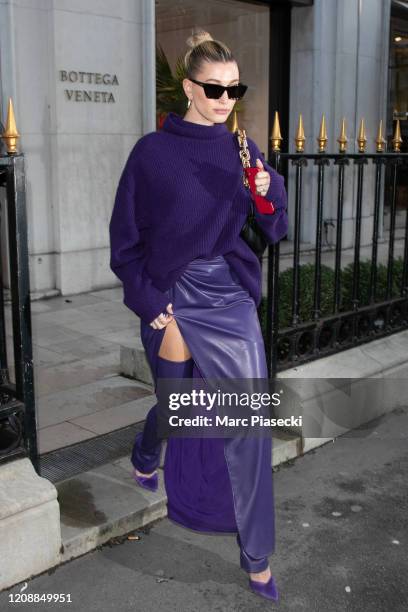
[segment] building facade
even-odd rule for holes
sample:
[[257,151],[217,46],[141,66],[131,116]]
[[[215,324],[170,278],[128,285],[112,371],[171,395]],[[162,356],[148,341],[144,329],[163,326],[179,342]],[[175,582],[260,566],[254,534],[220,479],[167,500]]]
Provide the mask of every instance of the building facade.
[[[157,128],[160,120],[156,97],[156,49],[159,44],[172,68],[186,50],[185,41],[194,25],[202,27],[231,47],[240,65],[242,79],[249,87],[238,120],[266,155],[270,155],[269,140],[275,110],[279,111],[283,150],[292,151],[300,112],[304,122],[307,152],[316,152],[321,117],[325,114],[328,136],[327,151],[337,151],[341,120],[345,116],[349,152],[358,151],[356,140],[360,121],[364,116],[369,152],[374,152],[379,121],[383,118],[384,136],[391,141],[395,115],[407,119],[407,65],[408,3],[394,0],[318,0],[276,1],[208,0],[204,5],[197,0],[69,0],[11,0],[0,5],[0,54],[2,118],[4,122],[8,98],[12,96],[20,139],[20,149],[25,154],[27,178],[27,202],[31,292],[38,295],[71,294],[118,285],[118,281],[109,268],[109,244],[108,225],[118,179],[131,148],[142,135]],[[301,242],[314,242],[316,186],[311,174],[306,182]],[[344,247],[352,245],[356,182],[353,175],[345,186]],[[368,190],[364,193],[365,219],[361,244],[369,244],[372,233],[370,205],[374,195]],[[335,180],[326,194],[324,216],[328,220],[335,214]],[[290,229],[287,240],[292,238],[290,171],[288,183]],[[402,137],[407,141],[407,122],[402,120]]]

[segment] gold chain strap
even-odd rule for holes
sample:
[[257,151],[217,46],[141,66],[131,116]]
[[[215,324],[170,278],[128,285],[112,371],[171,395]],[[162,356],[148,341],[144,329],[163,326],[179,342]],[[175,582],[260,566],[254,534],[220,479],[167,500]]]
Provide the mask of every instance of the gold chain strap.
[[[250,154],[247,143],[246,133],[245,129],[238,129],[236,130],[238,141],[240,148],[239,154],[242,162],[243,167],[250,167]],[[243,174],[243,182],[246,187],[249,187],[249,185],[245,172]]]

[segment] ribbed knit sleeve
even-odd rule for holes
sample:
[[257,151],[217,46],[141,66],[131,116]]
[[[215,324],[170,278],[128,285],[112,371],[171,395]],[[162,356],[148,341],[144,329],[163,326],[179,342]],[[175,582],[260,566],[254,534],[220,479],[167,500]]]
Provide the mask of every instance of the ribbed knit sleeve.
[[134,149],[129,158],[122,173],[117,190],[112,214],[109,226],[110,240],[110,268],[122,282],[124,291],[124,304],[149,324],[162,312],[166,312],[166,307],[169,302],[167,295],[154,286],[145,269],[146,252],[144,242],[144,234],[148,227],[147,216],[143,210],[143,186],[137,184],[140,176],[134,163]]
[[260,213],[254,206],[256,220],[260,225],[270,244],[274,244],[280,241],[287,234],[288,228],[287,201],[287,193],[285,188],[283,176],[268,164],[254,141],[247,137],[248,146],[251,158],[251,166],[256,166],[256,159],[259,158],[262,162],[265,170],[269,173],[271,177],[269,189],[265,195],[265,198],[273,203],[275,207],[275,212],[273,215]]

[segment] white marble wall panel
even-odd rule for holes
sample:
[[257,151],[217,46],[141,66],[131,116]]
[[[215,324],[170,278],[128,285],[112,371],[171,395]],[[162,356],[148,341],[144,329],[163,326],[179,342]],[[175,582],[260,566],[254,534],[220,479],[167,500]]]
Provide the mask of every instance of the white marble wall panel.
[[[57,288],[64,294],[112,285],[118,282],[109,267],[109,239],[108,226],[118,180],[129,151],[140,136],[153,127],[154,111],[145,108],[154,101],[150,95],[145,103],[143,82],[154,79],[154,62],[146,68],[144,44],[154,56],[154,0],[119,0],[12,0],[0,3],[1,102],[3,121],[8,97],[13,98],[21,149],[25,154],[27,183],[27,207],[31,292],[37,292]],[[119,84],[69,83],[60,81],[59,70],[116,74]],[[64,89],[113,92],[115,103],[68,100]]]
[[[337,152],[341,121],[345,118],[349,152],[358,152],[357,137],[361,118],[364,117],[367,139],[366,152],[375,153],[375,139],[380,118],[385,118],[387,88],[386,79],[388,60],[388,39],[390,0],[315,0],[313,7],[293,8],[292,13],[292,40],[290,96],[290,150],[295,151],[294,137],[296,133],[299,113],[302,113],[306,138],[305,153],[317,152],[317,141],[322,115],[325,115],[328,140],[326,152]],[[317,169],[310,164],[304,179],[301,240],[314,243],[317,206]],[[343,218],[354,220],[356,212],[357,184],[357,169],[352,163],[346,170],[344,189],[344,205]],[[337,169],[332,168],[325,171],[330,181],[325,184],[323,219],[335,219],[337,211]],[[365,170],[363,214],[367,219],[372,214],[374,193],[374,168],[370,161]],[[366,223],[362,236],[362,244],[370,243],[372,223]],[[348,231],[343,237],[343,246],[351,246],[354,240],[354,231]],[[293,235],[294,214],[290,220],[289,238]],[[290,194],[290,209],[294,207],[294,192]],[[290,173],[290,181],[293,185],[294,169]],[[330,234],[335,235],[332,228]]]

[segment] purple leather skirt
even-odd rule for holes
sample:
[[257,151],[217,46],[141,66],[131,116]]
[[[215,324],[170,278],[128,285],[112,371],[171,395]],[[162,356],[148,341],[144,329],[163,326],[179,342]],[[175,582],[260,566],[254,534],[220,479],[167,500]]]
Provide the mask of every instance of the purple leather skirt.
[[[237,533],[237,540],[241,548],[241,566],[250,571],[262,571],[267,565],[265,558],[273,552],[275,544],[272,468],[272,436],[262,437],[198,438],[168,437],[164,462],[164,479],[167,496],[168,517],[186,527],[200,531],[229,532]],[[173,305],[174,317],[202,378],[268,378],[264,343],[254,300],[242,286],[238,277],[223,256],[194,259],[172,287],[166,292]],[[157,357],[166,328],[156,330],[141,320],[141,337],[154,380],[156,380]]]

